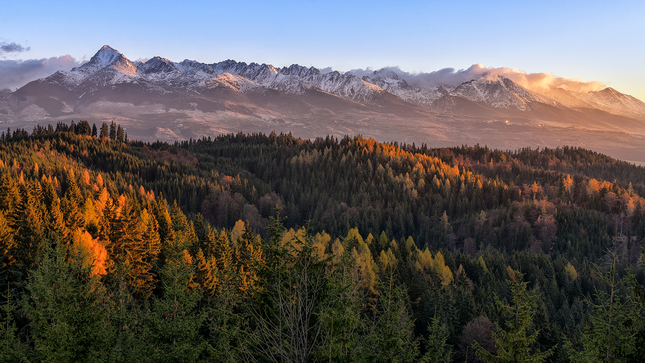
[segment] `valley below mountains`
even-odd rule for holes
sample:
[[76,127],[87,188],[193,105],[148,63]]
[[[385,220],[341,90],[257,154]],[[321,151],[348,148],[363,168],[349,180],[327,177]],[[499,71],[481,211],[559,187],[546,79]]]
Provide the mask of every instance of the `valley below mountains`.
[[226,133],[289,132],[298,137],[311,138],[326,136],[361,135],[385,142],[423,143],[435,147],[478,144],[505,150],[513,150],[525,147],[554,147],[567,145],[586,148],[624,160],[645,163],[645,103],[610,88],[589,92],[575,92],[560,88],[538,91],[525,88],[508,78],[500,76],[469,80],[455,87],[439,84],[420,87],[411,85],[402,72],[382,69],[361,77],[351,72],[323,71],[315,68],[296,65],[280,68],[265,64],[239,62],[231,60],[210,64],[189,60],[175,62],[157,56],[144,62],[132,62],[112,47],[104,46],[86,63],[68,72],[60,71],[48,77],[34,81],[10,93],[0,93],[0,127],[14,129],[72,120],[87,120],[91,123],[114,121],[124,126],[130,139],[172,141]]

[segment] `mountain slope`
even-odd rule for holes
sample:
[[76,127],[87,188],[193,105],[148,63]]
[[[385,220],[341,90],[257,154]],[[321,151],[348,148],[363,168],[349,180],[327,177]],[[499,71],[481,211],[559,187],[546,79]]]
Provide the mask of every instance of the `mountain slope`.
[[[645,103],[610,88],[596,92],[580,93],[560,89],[532,91],[504,77],[474,79],[453,87],[439,84],[411,86],[403,75],[391,69],[381,69],[362,76],[334,71],[324,72],[316,68],[297,65],[279,68],[269,64],[248,63],[231,60],[208,64],[192,60],[177,62],[158,56],[143,62],[133,62],[106,44],[86,63],[68,72],[57,72],[48,77],[32,82],[12,93],[0,93],[0,121],[18,127],[51,121],[75,119],[89,119],[97,122],[117,120],[131,129],[131,135],[143,139],[163,138],[173,140],[225,132],[292,131],[303,137],[354,134],[369,135],[383,141],[396,139],[419,143],[430,142],[446,145],[480,143],[498,147],[557,146],[563,142],[588,147],[592,139],[601,148],[611,144],[608,154],[617,148],[624,150],[612,155],[626,155],[632,160],[645,160],[645,151],[637,147],[645,141]],[[508,134],[514,126],[519,128],[511,138]],[[631,156],[634,148],[641,150],[635,158]],[[562,137],[548,137],[551,131]]]

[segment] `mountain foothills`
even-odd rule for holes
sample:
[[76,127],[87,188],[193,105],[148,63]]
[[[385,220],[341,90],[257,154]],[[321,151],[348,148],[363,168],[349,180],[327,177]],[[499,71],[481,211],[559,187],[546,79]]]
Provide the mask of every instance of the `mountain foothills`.
[[478,144],[506,150],[513,150],[524,147],[554,147],[567,145],[593,149],[624,160],[645,162],[645,103],[611,88],[586,92],[557,88],[525,88],[505,77],[484,75],[455,86],[440,84],[420,85],[416,82],[409,83],[408,74],[383,68],[361,77],[352,73],[324,72],[316,68],[293,65],[279,69],[267,64],[245,63],[231,60],[210,64],[187,60],[177,63],[157,56],[144,62],[133,62],[109,46],[104,46],[86,63],[68,72],[59,71],[49,77],[32,82],[11,93],[0,93],[0,120],[11,127],[31,129],[35,124],[83,119],[119,123],[135,138],[150,141],[159,140],[172,141],[233,132],[292,132],[296,137],[313,138],[323,135],[361,135],[388,142],[395,140],[444,146]]
[[[364,137],[301,139],[288,134],[232,134],[173,143],[130,141],[122,125],[79,123],[36,126],[31,133],[16,128],[0,135],[0,361],[17,362],[449,362],[481,361],[636,362],[645,354],[645,280],[640,257],[645,238],[645,168],[574,147],[502,151],[481,147],[428,148],[425,144],[383,143]],[[143,73],[144,65],[132,65],[120,55],[102,53],[74,74],[102,69],[106,81],[120,69]],[[73,89],[86,86],[79,77]]]

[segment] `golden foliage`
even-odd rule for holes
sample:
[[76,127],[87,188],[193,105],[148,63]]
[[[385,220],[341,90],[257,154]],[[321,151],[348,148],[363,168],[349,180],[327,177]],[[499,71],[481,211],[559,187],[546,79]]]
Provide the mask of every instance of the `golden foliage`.
[[571,279],[575,281],[576,280],[578,275],[576,270],[574,266],[573,266],[569,263],[567,263],[566,267],[565,265],[565,270],[567,274],[571,277]]
[[97,241],[99,239],[93,239],[89,233],[79,228],[75,230],[72,236],[72,240],[71,249],[74,254],[82,257],[82,267],[91,267],[91,275],[106,275],[106,269],[107,251],[103,245]]
[[242,220],[238,220],[231,231],[231,241],[233,241],[233,243],[236,243],[238,239],[244,232],[245,225],[243,221]]
[[507,272],[511,281],[513,282],[517,282],[516,272],[510,267],[512,266],[507,266]]

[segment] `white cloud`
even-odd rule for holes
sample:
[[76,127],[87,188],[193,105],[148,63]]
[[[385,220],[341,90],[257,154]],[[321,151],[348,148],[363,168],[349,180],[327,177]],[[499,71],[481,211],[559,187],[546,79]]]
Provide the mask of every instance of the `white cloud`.
[[76,66],[80,66],[82,62],[75,59],[68,54],[63,56],[39,59],[19,60],[0,60],[0,89],[15,89],[21,87],[31,81],[48,76],[60,70],[67,71]]
[[[426,73],[410,73],[402,70],[398,67],[387,67],[380,70],[387,70],[395,72],[411,86],[421,88],[432,88],[441,85],[451,87],[455,87],[464,82],[472,80],[495,79],[500,76],[508,78],[520,85],[530,90],[542,92],[557,88],[562,88],[570,91],[581,92],[597,91],[607,87],[601,82],[597,81],[585,82],[578,79],[558,77],[550,73],[528,73],[522,70],[504,67],[499,68],[487,67],[481,64],[476,64],[466,69],[456,70],[453,68],[445,68],[437,71]],[[348,72],[361,77],[372,74],[374,70],[370,68],[365,69],[355,69]]]

